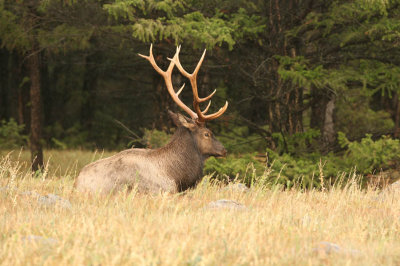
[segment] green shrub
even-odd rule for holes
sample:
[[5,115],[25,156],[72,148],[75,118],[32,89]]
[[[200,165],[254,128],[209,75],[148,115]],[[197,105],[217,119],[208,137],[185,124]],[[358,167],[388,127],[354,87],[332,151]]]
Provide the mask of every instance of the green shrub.
[[163,131],[161,131],[154,129],[151,130],[145,129],[143,138],[145,143],[148,148],[152,148],[152,149],[161,147],[167,144],[169,141],[171,137],[171,135]]
[[236,179],[249,185],[255,183],[263,185],[268,184],[282,184],[289,188],[295,184],[300,184],[303,188],[310,187],[320,187],[321,176],[327,184],[329,179],[332,182],[344,173],[350,174],[356,171],[361,174],[369,174],[391,166],[395,162],[400,160],[400,142],[387,137],[374,141],[369,134],[360,142],[351,142],[345,137],[343,133],[339,133],[339,142],[348,149],[343,155],[330,153],[326,156],[319,153],[305,153],[299,156],[287,153],[280,154],[276,151],[267,149],[267,161],[263,163],[257,160],[255,154],[247,154],[240,156],[231,155],[224,159],[219,159],[211,158],[206,162],[205,169],[205,174],[216,173],[216,178],[223,179]]
[[348,90],[343,97],[338,97],[335,115],[336,115],[335,124],[336,130],[344,133],[351,140],[360,139],[367,134],[386,134],[392,131],[394,124],[393,120],[388,112],[381,110],[373,111],[369,105],[368,100],[370,96],[363,95],[363,94],[356,90]]
[[223,131],[216,134],[217,139],[222,143],[229,153],[240,154],[247,153],[251,153],[255,151],[265,151],[267,146],[267,142],[259,135],[255,134],[251,134],[249,128],[245,126],[239,126],[235,127],[229,128],[229,131]]
[[339,157],[332,155],[334,154],[322,155],[316,152],[308,154],[304,154],[301,156],[296,156],[285,154],[280,155],[272,150],[268,150],[269,159],[271,162],[273,171],[271,173],[271,178],[276,179],[280,183],[285,184],[289,186],[294,184],[294,181],[301,180],[301,185],[304,187],[319,187],[321,175],[326,179],[331,179],[333,182],[337,176],[344,172],[350,172],[351,169],[343,168],[343,163],[341,163]]
[[80,148],[93,148],[94,144],[89,139],[89,132],[84,130],[80,124],[81,123],[75,123],[70,128],[64,129],[60,123],[56,122],[55,124],[48,126],[44,129],[44,136],[51,136],[48,143],[49,147],[63,150],[67,149]]
[[215,178],[223,180],[229,179],[231,180],[235,179],[248,185],[256,184],[258,185],[281,184],[287,187],[292,187],[295,183],[299,183],[303,188],[310,187],[320,187],[320,175],[323,175],[324,179],[330,179],[334,180],[339,174],[343,172],[341,165],[336,163],[338,158],[331,155],[323,156],[317,153],[305,155],[302,157],[297,157],[287,154],[279,155],[276,151],[268,150],[267,154],[268,158],[264,163],[256,159],[255,154],[247,154],[240,156],[231,155],[226,158],[222,159],[211,158],[206,162],[204,170],[206,174],[216,173]]
[[18,148],[26,144],[28,139],[28,137],[22,133],[24,129],[25,125],[18,125],[16,121],[12,118],[8,121],[2,120],[0,123],[0,148],[7,149],[11,149]]
[[345,158],[347,167],[356,166],[358,171],[363,174],[372,173],[388,167],[394,161],[398,161],[400,158],[400,141],[397,139],[392,139],[385,136],[382,138],[375,141],[370,137],[373,137],[369,134],[359,142],[352,142],[347,139],[344,133],[339,132],[338,137],[339,142],[342,147],[348,147]]
[[317,146],[318,142],[318,139],[320,135],[320,131],[316,129],[310,129],[304,132],[292,134],[291,136],[285,136],[280,133],[273,133],[272,136],[277,144],[276,151],[281,154],[282,153],[288,153],[292,155],[296,155],[300,156],[307,152],[311,150],[311,151],[318,150]]
[[253,170],[255,175],[261,175],[264,169],[264,165],[260,162],[255,159],[255,154],[245,154],[241,156],[234,155],[230,155],[225,158],[216,158],[212,157],[207,160],[204,167],[204,174],[211,174],[216,173],[215,178],[224,180],[228,179],[232,180],[238,177],[240,181],[245,183],[250,184],[252,181],[248,175],[249,174],[249,170],[251,167],[251,174],[253,174]]

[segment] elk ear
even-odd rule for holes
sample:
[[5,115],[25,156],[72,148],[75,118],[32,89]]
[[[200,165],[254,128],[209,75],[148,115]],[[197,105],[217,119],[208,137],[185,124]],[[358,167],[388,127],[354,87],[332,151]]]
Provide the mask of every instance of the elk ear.
[[184,127],[190,129],[188,130],[193,130],[196,128],[196,124],[193,121],[193,120],[179,113],[175,113],[171,111],[168,110],[168,112],[174,123],[177,127]]

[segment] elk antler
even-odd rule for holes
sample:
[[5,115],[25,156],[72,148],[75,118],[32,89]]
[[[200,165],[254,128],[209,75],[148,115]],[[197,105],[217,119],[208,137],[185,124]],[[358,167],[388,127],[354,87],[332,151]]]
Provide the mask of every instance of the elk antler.
[[[172,98],[184,111],[190,115],[193,120],[200,124],[217,118],[223,114],[227,110],[228,102],[217,112],[213,114],[205,115],[209,108],[211,104],[211,97],[215,94],[216,90],[207,97],[201,98],[198,96],[197,81],[197,74],[204,59],[205,54],[206,50],[204,52],[200,60],[193,73],[190,74],[184,70],[179,61],[179,54],[181,46],[178,46],[176,53],[172,59],[168,58],[171,62],[167,70],[165,71],[161,70],[156,63],[152,51],[152,45],[151,43],[149,56],[138,55],[148,60],[156,71],[164,78],[168,91]],[[194,100],[193,101],[195,112],[194,112],[186,105],[179,99],[179,95],[184,88],[185,84],[181,87],[176,94],[173,86],[171,77],[173,69],[175,65],[176,65],[181,73],[190,80],[192,88]],[[203,112],[200,108],[200,103],[208,100],[210,100],[208,105]]]
[[156,71],[164,78],[167,89],[172,98],[175,102],[180,107],[194,119],[194,120],[198,118],[197,114],[194,112],[179,99],[179,95],[183,89],[185,85],[185,83],[176,94],[173,87],[171,75],[175,64],[171,61],[169,66],[167,70],[163,71],[160,69],[155,61],[152,51],[152,45],[151,43],[150,49],[149,56],[147,56],[140,54],[138,55],[148,60]]
[[[190,80],[191,85],[193,93],[194,100],[193,101],[193,105],[196,113],[198,117],[197,121],[201,123],[215,119],[219,117],[226,111],[228,106],[228,102],[226,101],[225,105],[218,111],[215,113],[207,115],[206,114],[211,104],[211,98],[216,92],[216,89],[209,95],[203,98],[198,97],[197,79],[197,75],[205,56],[206,48],[204,51],[195,69],[192,74],[191,74],[184,70],[180,62],[179,58],[179,54],[181,46],[178,46],[176,52],[176,53],[172,59],[170,59],[177,67],[182,74]],[[200,108],[200,103],[207,101],[210,100],[209,104],[203,112]]]

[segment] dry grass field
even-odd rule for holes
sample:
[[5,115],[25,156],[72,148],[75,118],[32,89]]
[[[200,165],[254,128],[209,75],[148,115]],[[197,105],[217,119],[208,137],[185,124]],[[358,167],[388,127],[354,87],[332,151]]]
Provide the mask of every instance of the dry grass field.
[[[210,182],[208,178],[195,189],[183,194],[172,195],[168,194],[146,195],[120,193],[109,197],[88,197],[73,191],[74,177],[83,165],[104,155],[81,151],[47,151],[45,158],[49,158],[47,171],[41,176],[33,178],[27,169],[27,152],[8,154],[3,152],[0,157],[0,244],[0,265],[7,265],[400,265],[400,193],[388,191],[384,193],[373,189],[361,190],[353,178],[341,189],[333,187],[322,191],[303,191],[257,186],[246,192],[241,192]],[[55,194],[70,202],[71,206],[67,208],[61,204],[43,205],[35,195],[46,195]],[[221,199],[229,199],[245,205],[242,209],[220,208],[209,208],[209,203]]]

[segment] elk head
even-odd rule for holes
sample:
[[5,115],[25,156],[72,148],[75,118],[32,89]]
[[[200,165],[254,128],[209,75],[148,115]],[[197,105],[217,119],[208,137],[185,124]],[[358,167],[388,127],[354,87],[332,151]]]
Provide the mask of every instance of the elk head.
[[[205,56],[206,50],[205,50],[195,69],[190,75],[182,66],[179,59],[179,54],[181,46],[177,47],[176,52],[172,59],[168,58],[170,61],[170,65],[166,71],[161,70],[159,66],[156,63],[152,51],[152,44],[150,48],[149,56],[138,54],[142,57],[148,60],[156,71],[163,77],[168,91],[174,102],[188,114],[190,118],[170,112],[170,115],[178,128],[183,127],[190,131],[196,146],[202,155],[207,156],[226,156],[226,151],[222,144],[215,138],[213,133],[208,129],[206,128],[205,123],[219,117],[227,110],[228,102],[226,101],[225,105],[216,112],[212,114],[206,114],[208,111],[211,104],[211,98],[216,92],[216,90],[206,97],[202,98],[198,97],[197,79],[197,75]],[[185,83],[176,93],[172,83],[172,72],[175,66],[176,66],[182,75],[189,79],[192,88],[193,96],[193,103],[194,111],[181,101],[179,95],[182,91],[185,85]],[[207,107],[203,110],[200,109],[200,104],[209,100]]]
[[193,121],[192,119],[182,115],[183,114],[175,113],[169,111],[170,116],[174,122],[175,125],[179,128],[184,128],[189,131],[193,139],[195,145],[200,153],[206,158],[210,156],[221,157],[225,157],[227,152],[223,145],[217,140],[212,132],[202,124],[200,125]]

